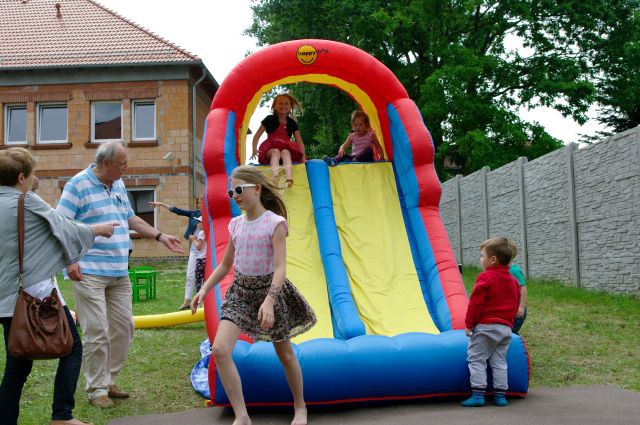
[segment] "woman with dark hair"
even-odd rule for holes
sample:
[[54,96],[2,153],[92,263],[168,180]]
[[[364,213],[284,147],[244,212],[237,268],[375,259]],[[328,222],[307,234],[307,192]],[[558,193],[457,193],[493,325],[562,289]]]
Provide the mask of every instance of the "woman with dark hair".
[[[8,338],[19,288],[18,213],[18,201],[21,194],[25,194],[24,213],[24,246],[23,289],[32,296],[42,298],[48,297],[56,285],[55,274],[84,255],[93,244],[95,235],[110,237],[114,231],[114,223],[89,226],[66,218],[31,191],[36,180],[35,169],[36,163],[29,151],[23,148],[15,147],[0,151],[0,218],[0,232],[3,236],[3,242],[0,246],[0,322],[3,326],[6,352],[6,364],[0,390],[0,425],[14,425],[18,424],[19,406],[22,389],[31,371],[32,360],[12,356],[8,349]],[[82,343],[69,310],[65,305],[64,310],[72,332],[74,344],[71,353],[59,359],[54,384],[51,425],[81,425],[86,423],[73,418],[72,412],[75,405],[74,397],[82,360]],[[58,290],[62,305],[64,300]]]

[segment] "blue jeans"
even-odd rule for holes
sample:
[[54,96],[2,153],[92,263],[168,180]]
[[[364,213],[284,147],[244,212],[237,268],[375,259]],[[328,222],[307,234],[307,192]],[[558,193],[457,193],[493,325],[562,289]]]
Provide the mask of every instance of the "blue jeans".
[[519,331],[523,324],[527,316],[527,310],[525,306],[524,315],[520,318],[515,318],[514,321],[514,325],[512,329],[512,333],[519,334]]
[[[68,420],[73,418],[72,412],[75,405],[74,396],[81,367],[82,359],[82,344],[73,319],[67,307],[64,307],[65,313],[70,326],[73,337],[73,347],[70,354],[58,360],[58,366],[55,378],[52,411],[52,420]],[[14,357],[8,353],[8,340],[12,317],[2,317],[0,321],[3,325],[6,354],[6,365],[0,388],[0,425],[18,425],[19,405],[22,389],[31,371],[33,361],[28,359]]]

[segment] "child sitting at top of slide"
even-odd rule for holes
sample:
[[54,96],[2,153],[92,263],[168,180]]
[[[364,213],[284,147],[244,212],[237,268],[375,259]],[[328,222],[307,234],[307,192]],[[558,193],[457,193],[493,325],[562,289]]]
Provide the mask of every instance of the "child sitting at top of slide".
[[[285,173],[287,188],[293,184],[292,173],[292,162],[305,162],[305,148],[296,122],[292,116],[294,111],[302,115],[303,110],[302,105],[293,95],[286,93],[275,96],[271,109],[273,113],[262,120],[259,128],[253,138],[253,149],[250,159],[258,159],[259,164],[270,164],[274,182],[279,187],[279,180],[280,162],[282,162]],[[263,141],[258,151],[258,143],[261,136],[266,130],[268,139]],[[291,141],[292,136],[295,141]]]
[[[371,127],[368,115],[364,111],[356,110],[351,114],[352,132],[340,147],[337,155],[333,158],[325,155],[322,159],[330,166],[334,166],[342,162],[374,162],[375,158],[373,148],[374,145],[380,155],[383,151],[375,133]],[[347,155],[346,150],[352,145],[352,153]]]

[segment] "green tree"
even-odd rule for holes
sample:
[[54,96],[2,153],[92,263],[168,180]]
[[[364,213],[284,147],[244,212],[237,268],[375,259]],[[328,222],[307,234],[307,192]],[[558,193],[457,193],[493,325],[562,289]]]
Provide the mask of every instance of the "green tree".
[[[470,173],[486,165],[496,168],[523,155],[533,159],[561,146],[561,142],[550,136],[538,123],[525,121],[518,116],[519,108],[551,107],[581,123],[587,122],[586,112],[597,97],[593,77],[606,59],[604,54],[596,61],[596,52],[606,44],[610,34],[620,30],[623,15],[633,16],[635,0],[509,0],[500,1],[455,0],[323,0],[261,0],[253,3],[254,20],[247,33],[257,38],[259,46],[303,38],[323,38],[345,42],[369,52],[392,70],[421,110],[436,146],[438,168],[441,173],[445,158],[460,165],[463,173]],[[341,140],[330,139],[337,134],[326,126],[335,126],[337,114],[347,113],[352,106],[349,98],[331,98],[331,102],[312,98],[324,93],[309,85],[300,85],[293,90],[311,113],[301,130],[314,136],[305,136],[306,142],[315,145],[309,151],[332,154]],[[509,42],[522,42],[520,49],[506,49]]]
[[596,76],[597,98],[598,103],[602,106],[598,117],[599,121],[607,125],[612,130],[602,135],[620,132],[636,126],[640,125],[640,12],[636,10],[636,13],[619,15],[619,23],[611,32],[608,38],[601,40],[598,47],[595,61],[598,72]]

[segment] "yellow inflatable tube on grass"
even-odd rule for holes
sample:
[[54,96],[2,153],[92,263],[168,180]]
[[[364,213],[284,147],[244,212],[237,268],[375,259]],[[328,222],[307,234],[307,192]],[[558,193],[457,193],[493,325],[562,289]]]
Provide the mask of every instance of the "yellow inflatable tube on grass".
[[196,314],[192,314],[190,310],[186,310],[182,311],[163,314],[150,315],[134,316],[134,324],[136,329],[164,327],[186,324],[205,320],[204,319],[204,308],[199,308],[196,312]]

